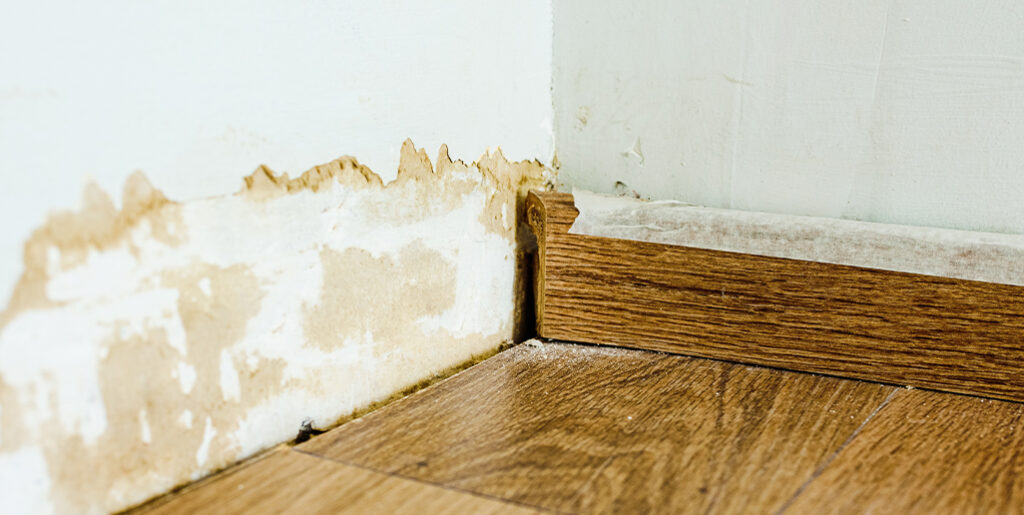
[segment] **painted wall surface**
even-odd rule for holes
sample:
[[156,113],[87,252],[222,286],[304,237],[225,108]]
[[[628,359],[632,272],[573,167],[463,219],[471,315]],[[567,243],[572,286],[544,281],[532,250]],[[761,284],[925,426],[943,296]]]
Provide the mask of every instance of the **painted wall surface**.
[[5,2],[0,20],[0,272],[0,306],[4,305],[21,270],[22,244],[51,210],[78,207],[81,187],[91,177],[106,191],[115,194],[132,171],[141,170],[172,199],[185,200],[238,191],[239,173],[263,163],[279,171],[296,173],[345,153],[355,153],[386,180],[394,177],[400,141],[408,137],[431,149],[446,141],[460,155],[476,156],[499,144],[510,157],[548,160],[551,154],[550,49],[550,0],[355,1],[183,0],[81,2],[61,0],[46,2]]
[[854,3],[837,0],[766,1],[726,0],[674,0],[633,2],[554,0],[553,92],[560,177],[564,184],[609,193],[618,191],[654,198],[671,198],[717,207],[998,232],[1024,233],[1024,72],[1024,3],[1011,0],[868,0]]

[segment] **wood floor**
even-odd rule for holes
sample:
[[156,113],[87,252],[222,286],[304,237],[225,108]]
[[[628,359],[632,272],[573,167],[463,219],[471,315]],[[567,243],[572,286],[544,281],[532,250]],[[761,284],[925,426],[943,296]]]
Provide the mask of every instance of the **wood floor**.
[[1020,512],[1024,503],[1024,435],[1021,404],[637,350],[556,343],[524,343],[441,382],[297,446],[282,448],[140,508],[161,513],[336,513],[341,511],[394,513],[621,512],[702,513],[883,513]]

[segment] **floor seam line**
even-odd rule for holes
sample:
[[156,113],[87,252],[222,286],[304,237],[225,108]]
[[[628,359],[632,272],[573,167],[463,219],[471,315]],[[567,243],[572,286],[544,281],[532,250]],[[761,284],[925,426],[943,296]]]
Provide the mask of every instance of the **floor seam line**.
[[846,449],[878,413],[887,406],[890,402],[902,389],[894,387],[893,391],[878,405],[854,431],[812,474],[793,494],[775,513],[775,515],[782,515],[796,500],[806,489],[809,485],[819,477],[826,470],[842,451]]
[[590,484],[594,482],[599,475],[604,472],[604,471],[616,457],[614,454],[608,456],[595,472],[591,474],[591,475],[578,490],[570,501],[568,506],[574,506],[583,496]]
[[483,498],[509,504],[550,513],[566,513],[547,508],[474,491],[452,486],[423,479],[404,475],[388,471],[380,470],[373,467],[351,462],[333,457],[323,455],[292,447],[292,451],[316,458],[392,477],[399,479],[407,480],[440,488],[451,491]]

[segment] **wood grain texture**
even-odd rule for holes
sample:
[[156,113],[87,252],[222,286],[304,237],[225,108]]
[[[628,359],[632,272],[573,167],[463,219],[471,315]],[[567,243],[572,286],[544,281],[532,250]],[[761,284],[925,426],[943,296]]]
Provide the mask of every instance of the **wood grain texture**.
[[1024,513],[1024,406],[1016,403],[916,390],[900,392],[792,503],[787,511],[794,513],[999,513]]
[[778,509],[842,447],[895,389],[890,386],[635,350],[562,344],[519,345],[444,381],[298,446],[305,452],[385,472],[562,512],[664,512],[668,513],[745,512],[768,513]]
[[1021,401],[1024,395],[1024,288],[1013,286],[675,246],[568,234],[576,213],[570,194],[532,193],[527,201],[528,220],[538,236],[539,254],[536,288],[538,332],[542,337],[657,350]]
[[511,504],[412,480],[388,475],[290,450],[284,449],[275,452],[263,459],[231,469],[192,489],[140,508],[137,513],[169,514],[188,513],[202,514],[309,513],[532,513],[537,511]]

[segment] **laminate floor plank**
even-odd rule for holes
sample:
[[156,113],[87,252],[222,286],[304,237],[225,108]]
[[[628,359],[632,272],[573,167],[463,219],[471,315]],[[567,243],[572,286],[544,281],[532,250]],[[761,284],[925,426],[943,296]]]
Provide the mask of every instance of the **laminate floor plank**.
[[275,451],[268,457],[233,468],[181,493],[138,509],[139,513],[164,514],[188,513],[192,514],[365,513],[538,513],[531,509],[408,479],[396,477],[317,457],[289,449]]
[[656,512],[689,513],[773,512],[784,506],[898,390],[885,385],[636,350],[550,343],[519,345],[446,380],[298,446],[304,452],[371,469],[534,506],[565,512]]
[[900,392],[826,468],[794,499],[787,513],[923,513],[1023,513],[1024,506],[1024,404],[915,390]]

